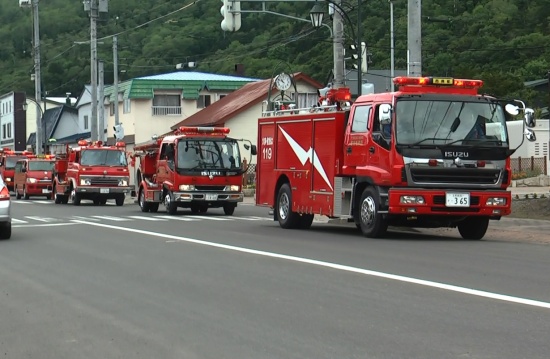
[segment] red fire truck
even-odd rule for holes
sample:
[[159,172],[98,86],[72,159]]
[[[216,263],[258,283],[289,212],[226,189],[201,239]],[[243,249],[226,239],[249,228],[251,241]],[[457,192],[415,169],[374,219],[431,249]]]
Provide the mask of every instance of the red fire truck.
[[5,149],[0,149],[0,172],[7,186],[9,191],[14,191],[14,176],[15,166],[18,161],[29,157],[33,155],[31,151],[15,151],[8,148],[3,148]]
[[21,199],[21,197],[28,200],[30,196],[44,196],[48,199],[51,199],[52,179],[52,173],[55,162],[54,155],[35,155],[19,161],[15,164],[14,183],[14,191],[16,195],[16,199]]
[[73,205],[80,205],[81,200],[92,200],[95,205],[103,205],[110,199],[114,199],[117,206],[123,206],[126,195],[132,193],[129,184],[129,172],[124,142],[117,142],[112,146],[105,145],[100,140],[93,143],[82,139],[75,147],[66,146],[66,153],[57,155],[52,182],[52,196],[56,204],[65,204],[71,201]]
[[[259,147],[256,204],[272,208],[274,217],[283,228],[310,228],[315,214],[355,223],[366,237],[382,237],[390,226],[425,227],[457,227],[463,239],[481,239],[485,234],[490,220],[497,220],[511,212],[511,196],[507,189],[511,180],[510,156],[516,150],[509,148],[506,119],[523,114],[527,127],[535,127],[534,112],[521,102],[505,105],[495,98],[477,93],[483,81],[425,77],[398,77],[393,80],[398,87],[397,92],[362,95],[351,106],[349,89],[330,89],[320,105],[313,108],[268,111],[259,119],[258,140]],[[534,132],[523,126],[527,140],[534,140]]]
[[242,189],[244,169],[238,141],[245,141],[244,148],[250,151],[251,156],[256,154],[256,146],[251,144],[248,140],[229,138],[229,128],[207,127],[181,127],[172,134],[160,137],[134,147],[133,159],[139,161],[136,177],[136,191],[138,195],[138,204],[143,212],[157,212],[161,202],[169,214],[175,214],[178,207],[190,208],[193,213],[206,212],[210,208],[222,207],[226,215],[232,215],[238,203],[243,201]]

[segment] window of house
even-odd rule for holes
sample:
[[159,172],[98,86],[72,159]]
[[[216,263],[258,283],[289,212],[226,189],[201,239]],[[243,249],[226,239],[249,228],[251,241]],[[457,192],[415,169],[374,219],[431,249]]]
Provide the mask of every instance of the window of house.
[[89,129],[89,118],[86,114],[84,117],[84,128],[85,130]]
[[9,123],[7,125],[7,138],[11,138],[12,136],[12,127],[11,125],[13,124]]
[[110,116],[114,116],[115,108],[115,103],[113,102],[111,102],[109,106],[110,110]]
[[3,125],[2,126],[2,139],[6,139],[6,124],[5,124]]
[[210,105],[211,103],[211,95],[199,95],[199,97],[197,100],[197,108],[204,108]]
[[221,99],[225,97],[226,96],[228,95],[225,94],[219,94],[219,99]]
[[130,113],[131,111],[131,100],[129,99],[124,99],[123,104],[123,113]]
[[155,94],[153,98],[152,114],[155,116],[180,115],[181,115],[181,99],[180,95]]

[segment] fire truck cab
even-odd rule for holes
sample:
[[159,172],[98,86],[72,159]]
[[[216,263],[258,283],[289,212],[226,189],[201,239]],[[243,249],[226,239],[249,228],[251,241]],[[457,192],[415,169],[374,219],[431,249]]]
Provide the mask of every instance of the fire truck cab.
[[37,155],[20,160],[15,164],[14,181],[14,191],[17,199],[21,199],[22,197],[27,200],[31,196],[43,196],[49,199],[51,198],[52,182],[52,173],[55,163],[54,155]]
[[494,97],[478,94],[483,81],[425,77],[398,77],[393,80],[399,89],[395,92],[362,95],[351,106],[348,88],[331,89],[322,104],[313,108],[266,111],[259,120],[258,141],[260,155],[258,159],[256,205],[273,208],[274,219],[284,228],[310,228],[315,214],[354,222],[366,237],[380,237],[386,233],[388,226],[425,227],[457,227],[463,239],[481,239],[485,234],[490,220],[497,220],[511,212],[511,195],[507,189],[511,180],[510,156],[516,150],[509,147],[506,121],[513,116],[524,116],[524,129],[527,140],[534,140],[534,133],[525,127],[534,127],[533,111],[520,101],[506,105]]
[[106,145],[99,141],[92,143],[85,140],[78,141],[78,146],[72,147],[67,146],[66,153],[57,155],[54,170],[52,182],[52,196],[56,204],[65,204],[71,201],[73,205],[80,205],[81,200],[92,200],[95,205],[104,205],[110,199],[114,199],[117,206],[123,206],[126,195],[132,193],[129,184],[129,174],[126,151],[124,142],[119,142],[111,146]]
[[14,191],[14,182],[15,166],[17,161],[28,158],[28,157],[34,155],[29,151],[15,151],[8,148],[0,149],[0,172],[6,184],[9,191]]
[[[204,213],[210,208],[223,208],[225,215],[232,215],[238,203],[243,201],[242,184],[245,170],[240,150],[239,141],[248,141],[229,137],[229,128],[205,127],[181,127],[172,134],[160,137],[134,147],[133,159],[139,161],[136,177],[138,204],[143,212],[157,212],[160,204],[164,205],[168,214],[175,214],[178,207],[189,208],[194,213]],[[251,155],[256,155],[256,145],[244,144],[244,148],[250,150]]]

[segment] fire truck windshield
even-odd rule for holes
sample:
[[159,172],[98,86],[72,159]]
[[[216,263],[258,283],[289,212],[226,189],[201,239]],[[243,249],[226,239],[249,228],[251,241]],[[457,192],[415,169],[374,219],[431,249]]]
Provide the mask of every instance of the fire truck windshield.
[[7,156],[5,160],[5,168],[8,169],[14,169],[17,162],[17,161],[27,158],[24,156]]
[[83,165],[94,166],[127,166],[126,155],[124,151],[111,149],[87,149],[82,151],[80,163]]
[[396,105],[396,145],[413,146],[436,146],[443,145],[508,147],[508,140],[505,115],[501,105],[495,102],[478,102],[410,99],[399,99]]
[[55,163],[55,161],[29,161],[28,166],[29,171],[52,171],[54,167]]
[[223,139],[219,140],[183,140],[178,142],[177,157],[177,161],[176,165],[178,169],[186,170],[195,169],[241,169],[241,164],[240,151],[237,141],[229,139]]

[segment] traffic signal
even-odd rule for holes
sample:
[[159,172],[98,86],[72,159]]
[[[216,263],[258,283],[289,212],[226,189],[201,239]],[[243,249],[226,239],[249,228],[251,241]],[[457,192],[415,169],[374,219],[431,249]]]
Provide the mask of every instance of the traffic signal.
[[225,0],[221,0],[223,4],[220,10],[221,15],[224,17],[221,23],[221,27],[223,31],[228,31],[232,32],[240,30],[241,24],[240,1]]
[[358,63],[354,63],[353,66],[355,69],[359,69],[359,65],[362,73],[367,73],[368,67],[368,56],[366,44],[365,42],[361,42],[361,49],[359,50],[357,46],[354,44],[350,45],[350,48],[355,51],[356,51],[356,53],[352,55],[352,59],[359,60],[359,52],[360,50],[361,57],[361,61],[360,66]]

